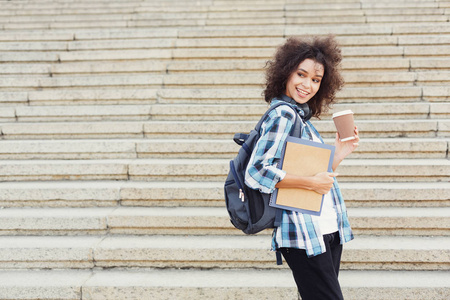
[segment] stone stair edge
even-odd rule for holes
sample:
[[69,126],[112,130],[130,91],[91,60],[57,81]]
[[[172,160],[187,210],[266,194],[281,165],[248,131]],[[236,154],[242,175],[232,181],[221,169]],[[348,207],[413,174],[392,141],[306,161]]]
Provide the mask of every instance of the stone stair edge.
[[[114,159],[92,160],[7,160],[1,161],[2,181],[26,181],[35,180],[39,181],[70,180],[121,180],[144,181],[206,181],[225,180],[228,171],[229,159],[198,159],[152,158],[154,159],[141,158],[137,159]],[[340,182],[365,182],[369,181],[386,182],[412,182],[435,181],[447,181],[450,177],[450,161],[446,158],[435,159],[348,159],[339,166]],[[398,177],[399,173],[404,175]]]
[[[25,91],[40,89],[48,90],[53,89],[71,89],[78,90],[82,88],[93,89],[112,88],[154,89],[165,90],[161,87],[172,89],[181,87],[195,89],[211,89],[211,85],[221,89],[228,88],[237,89],[250,88],[254,89],[262,87],[264,81],[263,74],[248,74],[240,72],[234,74],[227,71],[220,75],[209,73],[199,74],[195,73],[189,73],[155,74],[145,75],[137,73],[133,74],[120,74],[104,76],[98,73],[92,76],[83,75],[77,76],[60,76],[52,77],[42,76],[36,77],[4,76],[0,86],[0,90],[12,92],[20,90]],[[407,72],[383,72],[379,71],[370,73],[361,73],[349,72],[343,75],[347,87],[361,87],[365,85],[384,88],[390,86],[404,87],[427,86],[443,86],[450,81],[450,72],[442,70]],[[417,95],[419,99],[423,95]],[[442,87],[438,92],[442,91]]]
[[[176,94],[175,98],[183,94],[192,97],[201,97],[206,95],[209,97],[216,97],[220,99],[220,94],[223,93],[230,98],[233,94],[237,96],[244,94],[242,98],[246,98],[251,97],[261,99],[260,104],[264,103],[261,96],[262,88],[244,88],[228,89],[220,88],[212,90],[213,89],[205,89],[194,91],[191,89],[184,88],[172,89],[163,89],[145,88],[132,90],[128,89],[122,89],[118,88],[115,92],[128,92],[131,94],[136,93],[136,91],[144,92],[157,95],[163,98],[165,94]],[[395,96],[399,96],[403,93],[407,93],[408,91],[413,94],[419,96],[424,92],[430,93],[437,89],[449,91],[449,87],[439,86],[421,86],[399,87],[346,87],[340,93],[353,91],[361,94],[373,91],[381,92],[382,90],[387,91],[390,93],[396,92]],[[29,96],[31,101],[36,100],[44,100],[40,97],[56,94],[56,98],[65,92],[58,90],[45,90],[43,91],[22,91],[18,92],[4,91],[0,91],[0,95],[2,98],[13,97],[22,97],[26,102]],[[78,93],[91,93],[100,92],[107,93],[109,90],[99,89],[85,89],[81,90],[74,90]]]
[[[58,63],[91,62],[95,61],[102,62],[127,60],[144,61],[153,59],[164,60],[168,62],[184,60],[188,59],[193,60],[225,60],[252,59],[256,60],[271,59],[274,52],[274,47],[236,48],[225,47],[211,48],[163,48],[141,49],[107,49],[76,51],[36,51],[24,53],[15,51],[5,51],[1,58],[1,63],[11,63],[15,62],[26,63]],[[359,46],[343,47],[342,50],[344,59],[360,59],[364,57],[398,59],[404,58],[409,59],[430,57],[442,59],[448,56],[448,45],[418,45],[410,44],[412,45],[392,46]]]
[[[2,257],[1,268],[62,268],[125,267],[185,267],[226,268],[246,267],[275,268],[274,253],[268,250],[270,243],[270,236],[184,236],[182,240],[174,236],[131,236],[122,236],[0,236]],[[347,244],[342,261],[343,269],[422,270],[449,270],[448,257],[450,253],[448,246],[449,237],[381,236],[358,236],[358,238]],[[21,249],[19,253],[12,249]],[[178,255],[183,253],[182,258]]]
[[[96,121],[80,121],[68,122],[64,121],[42,122],[28,122],[6,123],[0,123],[0,124],[4,129],[8,127],[11,128],[23,126],[41,125],[43,127],[50,125],[60,125],[67,124],[72,126],[76,124],[82,125],[85,124],[102,124],[106,125],[117,124],[122,125],[129,124],[127,125],[137,124],[141,125],[154,124],[165,124],[170,125],[183,124],[181,125],[190,124],[195,124],[197,127],[199,124],[212,125],[214,124],[219,125],[225,125],[234,124],[236,120],[219,119],[221,120],[182,120],[178,121],[174,120],[133,120],[127,121],[127,120],[115,122],[111,121],[100,122]],[[439,122],[446,123],[450,120],[443,118],[437,118],[435,119],[422,119],[419,121],[412,119],[385,120],[369,119],[360,119],[356,120],[360,125],[365,124],[375,125],[380,124],[407,124],[415,122],[421,122],[424,124],[435,124]],[[237,126],[232,128],[230,132],[235,130],[235,128],[241,128],[246,127],[249,125],[255,125],[255,120],[241,120]],[[328,119],[315,120],[315,125],[320,126],[327,126],[333,123],[328,114]],[[255,116],[261,116],[259,113]],[[332,130],[330,127],[326,129]],[[237,130],[243,130],[242,128]],[[5,130],[4,134],[6,134]]]
[[[28,144],[36,145],[40,143],[48,144],[50,146],[53,144],[65,144],[63,143],[74,144],[69,147],[74,147],[77,143],[96,144],[96,143],[103,144],[109,144],[113,145],[116,144],[133,145],[133,146],[157,143],[158,144],[203,144],[217,143],[221,145],[229,144],[237,146],[230,136],[230,138],[218,139],[203,139],[194,141],[186,139],[166,138],[168,139],[132,139],[134,138],[126,139],[71,139],[63,140],[65,139],[57,140],[2,140],[2,146],[16,144],[19,146],[25,146]],[[448,142],[448,138],[411,138],[400,137],[396,138],[364,138],[364,142],[369,143],[400,143],[411,144],[419,142],[430,143],[437,143]],[[334,138],[324,138],[325,143],[330,144],[334,143]],[[238,148],[233,151],[237,153]],[[131,151],[131,145],[129,150]]]
[[[108,164],[112,163],[137,165],[146,163],[150,165],[165,165],[163,164],[174,165],[180,164],[193,165],[206,164],[211,165],[224,163],[228,163],[230,159],[221,159],[223,158],[211,159],[208,158],[204,159],[200,158],[196,159],[168,158],[168,159],[153,158],[137,159],[133,158],[131,159],[104,159],[85,161],[84,159],[76,160],[72,160],[68,163],[76,165],[91,164]],[[365,160],[347,158],[341,165],[357,165],[361,164],[370,165],[386,164],[405,165],[420,165],[437,164],[445,162],[444,164],[450,166],[450,161],[446,162],[446,159],[418,159],[414,160],[398,158],[400,159],[363,159]],[[29,164],[44,165],[66,163],[66,160],[47,160],[33,160],[29,162],[18,160],[10,160],[1,162],[3,166],[12,165],[25,165]]]
[[[60,105],[68,103],[72,105],[119,104],[184,104],[188,103],[199,104],[216,104],[220,101],[227,104],[263,104],[262,95],[262,89],[256,88],[236,88],[226,89],[218,87],[217,89],[188,89],[132,88],[124,89],[118,88],[113,91],[108,89],[95,89],[91,88],[75,89],[69,92],[60,90],[26,91],[0,91],[0,102],[4,107],[9,105],[16,104],[21,106]],[[407,87],[347,87],[337,94],[339,103],[362,103],[359,101],[385,101],[392,99],[392,103],[405,102],[448,102],[450,90],[447,86],[411,86]],[[234,101],[226,100],[235,97]]]
[[[289,270],[284,269],[276,270],[251,270],[247,269],[225,270],[177,270],[173,269],[115,270],[41,270],[37,271],[17,270],[1,270],[0,275],[3,283],[0,287],[10,299],[21,299],[25,293],[35,298],[86,299],[96,298],[100,300],[123,299],[156,299],[163,297],[179,297],[185,299],[205,299],[213,297],[218,300],[243,297],[250,300],[263,299],[273,299],[279,297],[292,298],[296,297],[296,289]],[[341,270],[340,276],[343,292],[346,298],[356,300],[373,295],[378,295],[387,299],[404,300],[416,297],[431,297],[436,300],[445,299],[450,292],[446,282],[449,272],[437,271],[363,271]],[[240,286],[239,282],[247,283],[246,287]],[[369,281],[371,286],[366,286]],[[397,286],[392,286],[395,281]]]
[[[415,2],[411,4],[404,2],[388,3],[392,5],[373,6],[356,3],[333,3],[314,3],[288,4],[281,6],[276,3],[258,6],[242,5],[238,2],[234,3],[233,8],[226,4],[218,5],[208,5],[184,6],[182,11],[177,7],[168,6],[164,7],[142,8],[133,9],[125,8],[99,7],[81,8],[53,7],[33,9],[29,4],[25,7],[13,9],[6,7],[0,19],[6,20],[5,24],[12,23],[33,23],[40,24],[47,21],[61,21],[69,22],[77,20],[82,21],[107,20],[116,21],[139,21],[152,17],[157,20],[178,20],[182,19],[197,20],[210,20],[214,18],[223,18],[236,19],[244,13],[250,14],[251,18],[266,17],[264,13],[269,12],[275,17],[284,20],[298,16],[300,11],[308,12],[314,16],[331,17],[338,16],[359,17],[363,20],[371,20],[370,17],[379,16],[402,16],[404,10],[406,15],[428,15],[445,15],[445,10],[449,5],[434,2]],[[69,18],[57,18],[62,15],[69,15]],[[390,13],[382,13],[388,9]],[[162,19],[161,14],[167,16]]]
[[[267,29],[250,27],[240,26],[239,34],[236,29],[223,27],[215,27],[199,29],[192,29],[188,28],[182,29],[168,28],[154,29],[150,30],[141,28],[125,29],[105,29],[101,30],[95,29],[77,29],[75,33],[74,30],[61,29],[45,30],[36,30],[30,35],[29,31],[6,32],[0,38],[5,41],[12,41],[23,40],[34,40],[42,38],[52,40],[59,39],[71,41],[71,40],[96,39],[107,39],[115,36],[132,38],[129,32],[134,32],[134,35],[140,37],[177,37],[181,38],[202,37],[214,37],[214,30],[220,30],[220,36],[229,36],[242,37],[262,37],[267,36]],[[352,29],[354,35],[369,35],[414,34],[418,35],[422,34],[439,33],[450,33],[448,26],[436,26],[436,24],[423,25],[415,25],[397,24],[391,25],[369,24],[364,25],[324,26],[301,26],[286,25],[280,28],[267,27],[271,29],[269,37],[282,37],[303,34],[315,34],[324,35],[329,33],[333,33],[337,35],[352,35]]]
[[[197,19],[181,19],[175,14],[177,17],[169,20],[165,19],[145,19],[150,16],[137,16],[122,17],[118,20],[103,17],[107,20],[71,20],[57,21],[46,20],[22,22],[13,22],[9,21],[1,26],[2,30],[47,29],[69,28],[73,29],[86,28],[97,28],[101,27],[114,28],[144,27],[149,28],[158,27],[189,26],[193,28],[199,27],[218,26],[235,26],[237,27],[241,25],[254,26],[262,25],[266,26],[271,24],[276,25],[298,25],[300,21],[299,17],[291,16],[280,16],[277,18],[217,18],[217,16],[200,17]],[[404,15],[400,13],[397,15],[392,15],[334,16],[321,16],[320,21],[315,17],[311,17],[305,21],[312,23],[316,23],[321,25],[344,24],[374,24],[396,23],[401,24],[408,23],[428,25],[433,22],[436,24],[444,24],[449,21],[449,17],[444,14],[428,14],[424,13],[415,15]],[[54,11],[60,14],[65,13],[70,16],[71,14],[64,11]],[[270,14],[276,16],[276,12],[271,11]]]
[[[215,18],[226,19],[235,19],[245,14],[252,18],[263,18],[267,17],[269,12],[275,18],[287,19],[299,16],[302,11],[306,13],[310,16],[319,17],[336,17],[341,16],[356,17],[360,17],[364,20],[371,20],[367,17],[381,16],[424,15],[445,15],[445,11],[446,7],[417,7],[421,2],[417,2],[410,6],[402,5],[395,7],[343,7],[343,9],[336,9],[332,6],[337,4],[330,1],[331,8],[317,10],[317,7],[311,6],[306,3],[302,3],[302,6],[296,5],[286,5],[283,7],[277,6],[275,1],[273,5],[265,3],[263,7],[252,7],[239,5],[239,3],[235,1],[233,8],[228,5],[216,6],[191,6],[187,5],[183,7],[184,11],[180,12],[179,8],[170,6],[162,7],[154,7],[154,9],[138,10],[133,13],[121,14],[115,12],[120,8],[104,8],[100,11],[97,7],[92,7],[93,12],[85,13],[77,8],[73,8],[74,14],[68,14],[69,8],[46,8],[40,7],[41,10],[29,9],[33,7],[29,4],[26,7],[9,10],[6,6],[4,11],[10,11],[8,15],[4,14],[0,15],[0,21],[7,23],[38,23],[52,21],[58,21],[60,22],[106,20],[111,21],[136,21],[151,18],[155,20],[175,20],[184,19],[207,20]],[[45,9],[47,14],[40,13]],[[270,11],[267,6],[271,7]],[[327,4],[322,2],[319,4]]]
[[308,10],[313,10],[319,8],[319,14],[325,11],[343,12],[349,15],[366,16],[368,12],[390,9],[397,10],[401,9],[415,11],[420,8],[425,11],[438,12],[443,13],[448,4],[442,3],[436,3],[436,1],[407,2],[403,1],[394,3],[382,2],[376,4],[364,2],[344,2],[328,1],[322,2],[318,5],[310,1],[301,3],[282,3],[280,7],[280,1],[252,1],[256,4],[264,4],[264,6],[252,6],[251,3],[244,3],[235,1],[233,7],[230,7],[229,2],[201,3],[196,3],[193,5],[186,3],[182,9],[168,5],[153,5],[149,6],[144,2],[138,3],[128,3],[128,7],[123,3],[119,6],[114,5],[106,7],[102,4],[93,3],[89,5],[78,3],[74,5],[62,5],[58,3],[44,4],[28,4],[20,6],[6,6],[4,10],[14,17],[21,16],[38,16],[45,15],[50,16],[58,14],[95,15],[109,15],[123,12],[118,18],[121,20],[136,20],[142,15],[151,15],[157,13],[181,13],[184,15],[197,15],[199,19],[204,19],[209,18],[211,14],[226,13],[253,12],[258,11],[263,12],[268,10],[280,13],[280,17],[288,17],[293,14],[286,13],[285,10],[289,12],[295,11],[301,8]]
[[[0,122],[10,123],[33,122],[83,121],[134,120],[149,120],[168,121],[174,118],[180,120],[201,121],[230,119],[237,120],[257,120],[266,110],[268,105],[262,102],[258,104],[254,103],[230,104],[200,104],[196,103],[182,104],[165,103],[143,104],[98,104],[69,106],[65,105],[31,105],[11,107],[5,106],[0,106]],[[328,120],[333,112],[341,110],[351,109],[358,120],[379,119],[400,119],[404,120],[411,119],[438,119],[450,114],[450,102],[419,102],[359,103],[338,103],[329,111],[322,114],[322,120]]]
[[[224,207],[223,187],[225,179],[215,182],[195,181],[191,182],[181,181],[155,182],[145,181],[34,181],[0,182],[0,206],[13,208],[26,207],[115,207],[119,205],[127,206],[156,207]],[[419,186],[417,183],[395,182],[380,183],[376,182],[341,182],[340,185],[349,207],[446,207],[450,205],[450,186],[445,182],[421,182]]]
[[[206,248],[213,249],[253,249],[266,250],[270,253],[270,237],[263,235],[247,235],[243,234],[239,236],[220,235],[216,236],[184,235],[178,235],[184,239],[177,239],[177,236],[167,235],[122,235],[106,236],[102,235],[92,236],[0,236],[1,244],[0,249],[4,249],[21,247],[31,249],[38,245],[43,248],[62,248],[74,246],[81,241],[78,245],[81,249],[86,247],[93,248],[103,247],[112,249],[118,247],[132,249],[136,247],[158,249],[165,247],[168,249],[202,249]],[[411,236],[397,237],[360,235],[349,243],[345,244],[348,249],[412,249],[422,250],[441,249],[446,251],[450,251],[448,242],[450,237],[416,236]],[[427,242],[417,242],[422,239]],[[130,243],[121,243],[128,240]],[[59,240],[62,243],[54,243]]]
[[[153,234],[180,235],[219,235],[223,234],[242,235],[241,231],[234,228],[230,223],[225,207],[134,207],[118,206],[120,207],[90,208],[6,208],[0,209],[0,235],[69,235],[122,234],[144,235]],[[450,236],[450,224],[446,221],[450,213],[450,207],[424,207],[420,208],[402,207],[376,208],[359,208],[355,207],[348,210],[353,230],[359,235],[371,234],[389,236],[410,236],[414,235],[427,236]],[[270,235],[272,230],[268,230],[259,234]]]
[[[66,62],[62,64],[54,64],[46,62],[38,63],[7,62],[3,63],[2,77],[8,76],[26,76],[38,78],[52,77],[65,78],[87,76],[105,76],[105,74],[111,74],[107,76],[118,76],[126,74],[133,76],[143,75],[141,73],[158,75],[168,71],[167,75],[199,74],[201,72],[205,73],[218,72],[225,74],[245,74],[253,76],[262,72],[265,59],[233,60],[223,59],[219,61],[212,61],[211,59],[195,60],[158,61],[145,59],[145,60],[116,61],[113,66],[108,61],[93,62],[95,61]],[[348,58],[344,60],[342,66],[344,75],[362,71],[366,72],[370,71],[375,72],[397,72],[399,71],[411,73],[426,72],[435,72],[439,70],[444,70],[450,66],[450,58],[443,57],[426,58],[387,58],[382,60],[371,58]]]
[[[227,216],[225,207],[207,207],[203,206],[195,207],[136,207],[115,206],[111,207],[70,208],[34,208],[30,207],[16,208],[2,208],[0,211],[0,217],[20,217],[33,216],[45,218],[46,216],[63,217],[71,217],[70,213],[73,213],[73,216],[80,217],[121,215],[162,216]],[[358,207],[350,208],[352,216],[418,216],[422,214],[425,216],[447,216],[450,211],[450,207],[423,207],[425,208],[410,207],[406,208],[402,207],[376,207],[372,208]],[[123,184],[121,188],[127,188]],[[450,223],[442,225],[450,226]]]
[[[232,158],[236,155],[239,148],[231,138],[221,140],[207,139],[192,141],[188,139],[96,139],[52,140],[3,140],[0,152],[0,162],[6,159],[10,160],[37,159],[67,160],[78,159],[120,159],[125,158],[129,159],[144,158],[183,158],[187,159],[198,158]],[[374,158],[384,159],[401,158],[425,158],[429,159],[448,158],[447,152],[450,141],[446,138],[365,138],[351,157],[355,159]],[[324,143],[331,144],[335,143],[333,138],[326,138]],[[174,144],[179,146],[173,149]]]
[[[283,43],[286,37],[260,37],[249,38],[244,41],[232,37],[222,38],[197,38],[181,39],[176,37],[144,38],[128,39],[120,38],[112,40],[100,40],[96,41],[90,40],[47,41],[3,41],[0,45],[2,51],[57,51],[75,51],[98,50],[129,49],[174,48],[192,48],[196,47],[207,48],[233,47],[238,49],[240,48],[275,47]],[[416,35],[411,34],[399,36],[388,35],[382,36],[369,36],[365,37],[357,36],[337,36],[336,38],[343,49],[348,47],[377,45],[378,46],[388,46],[422,45],[425,43],[444,44],[448,44],[448,34],[444,34]]]
[[[0,190],[15,190],[19,191],[34,190],[57,190],[61,188],[76,190],[78,188],[82,188],[81,190],[95,189],[106,190],[112,190],[117,192],[124,189],[155,189],[159,188],[162,189],[167,188],[190,189],[197,188],[214,189],[222,193],[224,181],[208,181],[196,182],[174,181],[166,182],[162,181],[158,182],[138,181],[83,181],[79,182],[59,181],[49,181],[45,182],[35,181],[24,181],[20,182],[0,182]],[[423,191],[437,189],[450,189],[446,182],[422,182],[420,188],[414,183],[387,183],[367,182],[363,183],[357,182],[345,182],[340,184],[344,189],[367,190],[395,189],[401,190],[408,189],[423,189]]]
[[[57,208],[51,207],[37,208],[33,207],[11,208],[5,208],[0,209],[0,219],[11,218],[40,218],[44,219],[49,217],[58,219],[77,218],[95,218],[128,217],[132,218],[137,216],[144,217],[208,217],[220,218],[228,216],[225,206],[221,207],[207,207],[203,206],[195,207],[141,207],[114,206],[110,207],[95,207],[77,208],[67,207]],[[390,217],[406,218],[407,217],[446,217],[450,215],[450,206],[444,207],[374,207],[370,208],[362,207],[353,207],[348,210],[350,219],[357,217],[371,217],[375,218]],[[439,224],[445,228],[450,229],[450,222]],[[149,223],[159,223],[148,219]],[[182,225],[190,226],[187,223]],[[72,225],[77,226],[77,224]]]
[[[40,122],[0,123],[3,140],[20,139],[38,140],[51,138],[56,139],[95,139],[128,138],[187,139],[191,138],[210,139],[219,139],[232,138],[236,132],[248,132],[255,126],[255,120],[244,120],[237,122],[231,119],[227,121],[219,120],[198,120],[194,121],[184,120],[177,121],[173,120],[164,120],[100,121]],[[435,119],[400,119],[396,120],[376,119],[359,120],[356,122],[363,138],[372,138],[421,137],[425,138],[448,137],[450,132],[450,121],[441,116]],[[328,119],[314,123],[324,138],[334,138],[336,129],[332,121]]]

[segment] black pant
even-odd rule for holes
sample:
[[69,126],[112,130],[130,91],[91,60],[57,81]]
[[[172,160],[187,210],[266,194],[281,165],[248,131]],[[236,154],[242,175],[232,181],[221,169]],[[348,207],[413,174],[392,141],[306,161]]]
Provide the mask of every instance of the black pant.
[[340,242],[339,232],[323,235],[326,248],[326,252],[316,256],[308,258],[305,250],[292,248],[279,248],[282,254],[291,269],[300,294],[303,300],[344,300],[338,279],[339,270],[342,251],[342,246]]

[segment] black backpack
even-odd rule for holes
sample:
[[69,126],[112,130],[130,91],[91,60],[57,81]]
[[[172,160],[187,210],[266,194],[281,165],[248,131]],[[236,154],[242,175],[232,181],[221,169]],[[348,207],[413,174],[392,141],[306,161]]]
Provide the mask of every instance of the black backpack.
[[[295,110],[292,106],[285,102],[280,102],[269,108],[257,124],[255,128],[248,134],[236,133],[234,137],[234,141],[241,146],[237,155],[234,159],[230,161],[230,169],[224,186],[226,206],[229,214],[231,223],[238,229],[242,230],[245,234],[255,234],[265,229],[279,227],[281,219],[281,210],[273,207],[269,206],[269,202],[271,194],[262,193],[258,190],[251,189],[244,182],[245,172],[254,148],[260,137],[260,129],[263,122],[270,111],[281,105],[288,105]],[[298,114],[296,114],[295,122],[290,134],[299,138],[301,129]]]

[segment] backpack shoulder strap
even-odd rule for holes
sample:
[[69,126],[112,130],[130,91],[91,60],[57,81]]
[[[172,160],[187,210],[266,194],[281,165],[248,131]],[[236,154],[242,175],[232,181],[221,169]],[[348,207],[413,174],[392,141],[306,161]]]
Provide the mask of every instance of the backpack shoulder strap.
[[286,105],[293,109],[295,114],[294,115],[295,118],[294,125],[290,134],[292,136],[296,137],[300,137],[301,129],[301,123],[300,119],[293,106],[286,102],[280,102],[270,107],[261,118],[255,127],[255,131],[259,132],[262,125],[262,124],[269,113],[274,109],[282,105]]

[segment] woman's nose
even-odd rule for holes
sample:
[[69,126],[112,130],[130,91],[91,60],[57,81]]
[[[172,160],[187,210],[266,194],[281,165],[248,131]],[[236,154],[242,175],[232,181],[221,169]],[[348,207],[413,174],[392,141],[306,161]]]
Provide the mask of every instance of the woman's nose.
[[306,78],[302,81],[302,84],[305,88],[309,88],[310,86],[310,80]]

